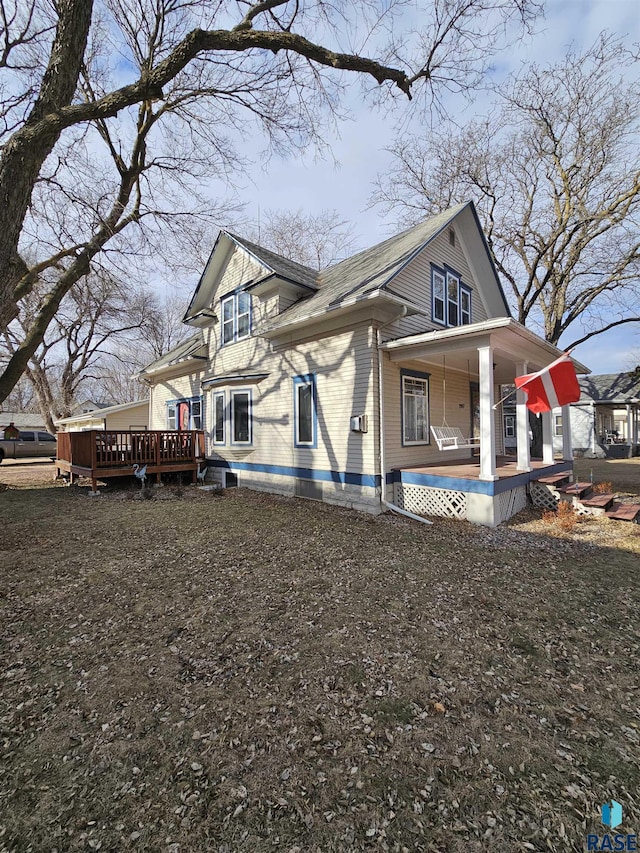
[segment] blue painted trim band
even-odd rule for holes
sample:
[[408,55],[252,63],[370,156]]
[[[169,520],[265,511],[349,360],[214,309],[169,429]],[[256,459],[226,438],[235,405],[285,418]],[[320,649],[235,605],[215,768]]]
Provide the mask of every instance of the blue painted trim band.
[[397,470],[387,473],[386,478],[387,485],[398,483],[436,488],[450,489],[470,493],[484,494],[494,496],[528,484],[539,479],[568,470],[572,470],[572,463],[562,462],[543,467],[544,468],[507,477],[494,481],[485,481],[420,473],[403,470]]
[[272,465],[257,463],[240,462],[217,459],[208,459],[209,467],[221,468],[225,469],[294,477],[318,481],[335,482],[343,484],[364,486],[374,488],[379,486],[381,482],[380,476],[338,471],[315,469],[299,467]]

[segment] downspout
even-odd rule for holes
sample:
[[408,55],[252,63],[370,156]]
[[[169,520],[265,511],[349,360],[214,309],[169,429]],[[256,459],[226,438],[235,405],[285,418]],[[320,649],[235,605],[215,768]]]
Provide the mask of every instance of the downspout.
[[[383,380],[383,354],[381,348],[381,330],[385,326],[381,326],[376,331],[378,366],[379,426],[379,464],[381,480],[381,488],[380,499],[382,506],[392,511],[430,526],[433,522],[401,508],[385,499],[386,485],[384,413]],[[405,305],[400,315],[390,322],[395,322],[405,316],[408,310]]]

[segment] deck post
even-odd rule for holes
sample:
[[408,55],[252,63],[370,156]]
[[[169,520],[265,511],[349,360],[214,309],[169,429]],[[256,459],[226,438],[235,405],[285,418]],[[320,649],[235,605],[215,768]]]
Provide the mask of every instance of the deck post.
[[572,461],[573,457],[573,447],[571,427],[571,412],[570,405],[562,405],[562,431],[563,461]]
[[[521,389],[517,389],[516,394],[516,432],[517,454],[517,471],[531,472],[528,410],[526,406],[526,395]],[[528,371],[528,363],[525,361],[516,363],[516,375],[521,376],[526,375]]]
[[495,419],[493,410],[494,398],[493,353],[492,345],[478,347],[479,369],[480,413],[480,480],[491,481],[497,480],[496,467]]
[[553,416],[552,411],[546,411],[541,413],[542,425],[543,447],[543,463],[549,465],[553,464],[554,460],[552,425]]

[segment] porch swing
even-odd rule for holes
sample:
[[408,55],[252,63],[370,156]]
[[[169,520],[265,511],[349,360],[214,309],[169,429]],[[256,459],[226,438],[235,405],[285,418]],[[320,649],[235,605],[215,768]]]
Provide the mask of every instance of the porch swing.
[[447,424],[446,417],[446,358],[443,354],[443,422],[442,426],[438,427],[432,425],[430,429],[438,447],[439,451],[476,448],[480,448],[480,438],[470,437],[465,437],[459,427],[451,427]]

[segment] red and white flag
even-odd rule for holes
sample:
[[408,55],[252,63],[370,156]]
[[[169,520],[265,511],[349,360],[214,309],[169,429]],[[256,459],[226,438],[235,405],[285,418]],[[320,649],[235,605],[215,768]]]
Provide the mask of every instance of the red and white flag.
[[549,411],[556,407],[576,402],[580,399],[580,390],[574,366],[569,353],[565,353],[555,361],[536,373],[515,377],[515,386],[527,394],[526,407],[536,414]]

